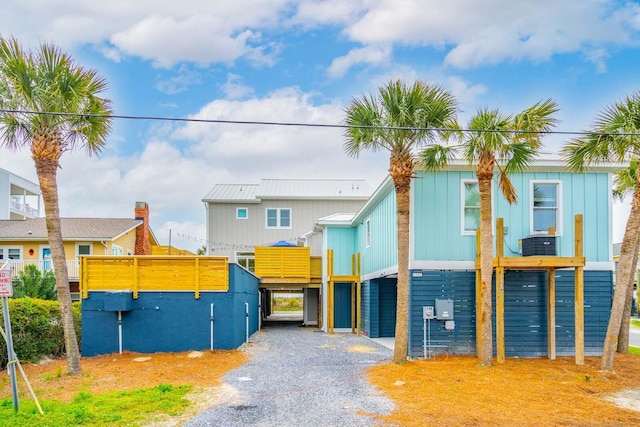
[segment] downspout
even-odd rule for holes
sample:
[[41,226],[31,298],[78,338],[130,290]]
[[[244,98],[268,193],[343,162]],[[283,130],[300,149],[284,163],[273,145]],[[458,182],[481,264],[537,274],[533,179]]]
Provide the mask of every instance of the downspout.
[[105,241],[100,241],[100,242],[104,247],[104,255],[109,255],[108,252],[108,247]]
[[246,341],[244,342],[248,343],[249,341],[249,303],[247,302],[245,302],[245,311],[246,323],[245,321]]
[[118,311],[118,332],[119,350],[119,354],[122,354],[123,350],[123,346],[122,331],[123,333],[122,326],[122,318],[121,311]]
[[211,303],[210,306],[210,350],[214,351],[214,303]]

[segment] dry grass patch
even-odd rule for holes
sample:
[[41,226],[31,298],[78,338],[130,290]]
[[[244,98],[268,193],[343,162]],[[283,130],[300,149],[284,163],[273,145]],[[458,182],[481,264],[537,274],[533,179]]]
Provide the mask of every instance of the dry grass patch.
[[[240,351],[204,351],[200,357],[189,357],[189,353],[166,353],[142,354],[129,352],[81,359],[83,374],[79,376],[70,376],[66,374],[67,370],[66,359],[57,359],[44,364],[25,364],[23,367],[33,388],[40,399],[54,399],[62,401],[70,401],[80,392],[88,392],[95,395],[115,391],[122,391],[156,386],[160,384],[181,385],[190,384],[198,388],[217,386],[222,385],[220,378],[230,370],[240,366],[248,360],[247,356]],[[9,378],[5,375],[0,382],[0,398],[11,398]],[[25,384],[19,375],[18,380],[19,390],[25,399],[30,399]],[[148,360],[135,361],[140,358]]]
[[607,397],[620,390],[640,387],[640,358],[636,355],[616,355],[615,372],[599,372],[599,358],[586,358],[585,366],[575,366],[573,358],[559,358],[553,362],[547,359],[508,359],[504,365],[497,364],[489,368],[481,366],[477,358],[464,356],[439,357],[425,361],[415,361],[402,364],[388,364],[369,368],[368,379],[395,403],[397,409],[389,416],[377,418],[385,425],[418,426],[430,425],[447,426],[571,426],[623,426],[640,425],[640,412],[621,408],[607,401]]

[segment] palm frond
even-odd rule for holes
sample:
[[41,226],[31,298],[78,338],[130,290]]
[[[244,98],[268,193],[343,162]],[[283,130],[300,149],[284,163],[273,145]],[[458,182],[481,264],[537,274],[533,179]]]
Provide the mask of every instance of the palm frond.
[[425,148],[418,154],[419,163],[422,168],[428,171],[433,171],[440,170],[452,162],[455,158],[457,147],[437,144]]

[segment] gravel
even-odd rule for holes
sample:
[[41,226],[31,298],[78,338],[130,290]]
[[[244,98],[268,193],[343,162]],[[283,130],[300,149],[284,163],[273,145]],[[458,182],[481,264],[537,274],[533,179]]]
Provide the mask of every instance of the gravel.
[[388,414],[393,408],[393,403],[377,391],[367,382],[365,368],[390,360],[392,356],[391,350],[365,337],[358,337],[352,334],[341,334],[329,335],[314,328],[278,325],[265,328],[253,335],[248,343],[241,348],[250,356],[250,361],[239,368],[228,373],[223,379],[225,385],[217,389],[221,396],[217,405],[189,420],[185,426],[302,426],[376,426],[375,420],[361,413]]

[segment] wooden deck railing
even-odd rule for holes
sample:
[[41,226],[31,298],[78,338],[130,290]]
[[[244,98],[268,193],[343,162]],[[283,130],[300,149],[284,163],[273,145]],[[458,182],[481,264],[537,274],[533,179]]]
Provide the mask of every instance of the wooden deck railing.
[[[18,277],[19,273],[24,270],[27,265],[34,265],[42,273],[49,270],[53,270],[53,261],[51,260],[44,261],[40,260],[9,260],[13,278],[14,277]],[[67,264],[68,276],[70,280],[78,280],[79,276],[79,262],[76,260],[67,260],[66,263]]]
[[255,247],[255,274],[262,279],[263,283],[276,281],[279,283],[309,283],[311,275],[311,260],[309,247]]
[[91,291],[121,291],[128,290],[133,292],[133,297],[137,298],[139,292],[152,291],[193,291],[198,299],[200,291],[213,291],[226,292],[229,288],[229,276],[228,261],[226,257],[195,256],[158,256],[148,255],[144,256],[81,256],[80,289],[82,298],[88,298]]

